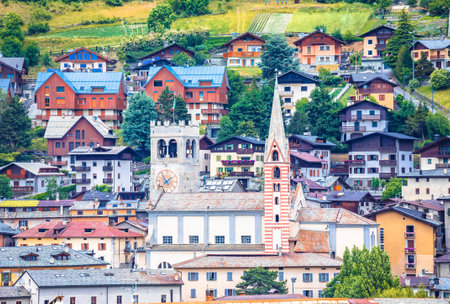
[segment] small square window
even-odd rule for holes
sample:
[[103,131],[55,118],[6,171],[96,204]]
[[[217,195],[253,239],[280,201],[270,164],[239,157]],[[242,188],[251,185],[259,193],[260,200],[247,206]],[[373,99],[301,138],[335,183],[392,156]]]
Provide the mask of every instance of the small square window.
[[215,236],[215,243],[218,244],[224,244],[225,242],[225,236]]

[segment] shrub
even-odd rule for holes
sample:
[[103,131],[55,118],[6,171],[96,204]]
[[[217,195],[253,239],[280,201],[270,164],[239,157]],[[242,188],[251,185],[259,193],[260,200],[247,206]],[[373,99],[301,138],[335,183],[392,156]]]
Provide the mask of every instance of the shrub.
[[52,19],[52,17],[50,13],[42,8],[41,9],[40,7],[32,11],[32,19],[36,20],[37,21],[48,21]]
[[106,0],[106,4],[112,6],[123,6],[123,1],[121,0]]
[[48,23],[47,23],[30,23],[28,26],[27,34],[30,35],[31,35],[49,32],[50,28]]
[[430,82],[433,89],[437,90],[444,89],[450,87],[450,76],[449,72],[443,69],[439,69],[434,71],[433,71],[430,76]]

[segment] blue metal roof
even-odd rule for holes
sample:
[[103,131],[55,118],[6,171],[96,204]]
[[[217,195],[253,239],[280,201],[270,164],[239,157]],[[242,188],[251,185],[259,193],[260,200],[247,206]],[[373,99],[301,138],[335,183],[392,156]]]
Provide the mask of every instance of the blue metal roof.
[[[58,75],[62,80],[78,94],[115,94],[119,92],[122,81],[122,72],[91,73],[86,73],[70,72],[68,73],[56,71],[57,72],[42,72],[38,73],[36,84],[35,92],[54,74]],[[97,93],[92,92],[92,88],[97,88],[99,87],[103,87],[105,91]]]
[[162,67],[150,67],[147,80],[145,86],[150,82],[161,69],[165,68],[186,87],[193,88],[201,87],[205,87],[199,85],[199,81],[211,81],[211,85],[206,87],[219,87],[222,86],[223,81],[226,70],[225,66],[200,66],[184,67],[180,67],[168,66],[166,65]]
[[4,93],[8,92],[11,88],[11,79],[7,78],[9,79],[0,79],[0,90],[4,92]]

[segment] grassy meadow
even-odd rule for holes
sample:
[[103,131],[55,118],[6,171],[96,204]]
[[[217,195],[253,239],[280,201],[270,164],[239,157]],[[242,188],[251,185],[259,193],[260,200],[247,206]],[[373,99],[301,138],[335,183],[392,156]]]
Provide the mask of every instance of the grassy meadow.
[[[434,101],[438,102],[438,103],[447,108],[450,108],[450,89],[444,89],[446,90],[442,90],[434,91],[433,94]],[[418,90],[429,98],[431,99],[432,97],[431,87],[429,86],[423,86],[419,88],[418,89]]]

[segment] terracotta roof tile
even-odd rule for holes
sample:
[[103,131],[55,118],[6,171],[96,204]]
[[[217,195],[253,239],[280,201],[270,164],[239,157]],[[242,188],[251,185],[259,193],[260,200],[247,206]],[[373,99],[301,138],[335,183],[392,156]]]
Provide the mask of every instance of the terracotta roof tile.
[[297,221],[302,222],[315,222],[313,223],[321,222],[343,224],[366,225],[378,225],[377,223],[367,218],[363,217],[343,208],[303,208],[299,210],[297,217]]
[[304,230],[300,229],[296,237],[296,244],[294,248],[294,252],[307,252],[324,253],[328,253],[330,252],[328,232],[324,231],[320,231]]
[[326,162],[327,161],[318,158],[308,153],[304,152],[290,151],[290,155],[303,160],[307,162],[320,163]]

